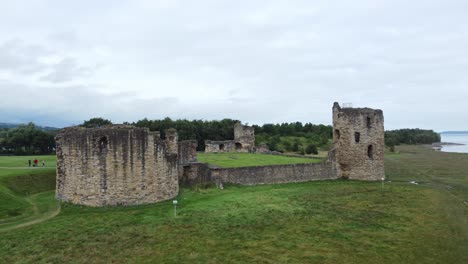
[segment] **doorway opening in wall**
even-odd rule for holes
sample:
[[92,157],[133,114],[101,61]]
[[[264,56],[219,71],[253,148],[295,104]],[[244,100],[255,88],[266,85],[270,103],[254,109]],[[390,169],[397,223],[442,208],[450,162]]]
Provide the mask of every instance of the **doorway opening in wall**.
[[235,149],[237,150],[241,150],[242,148],[242,144],[240,143],[235,143]]
[[106,136],[101,136],[103,137],[99,137],[97,141],[97,146],[99,150],[99,152],[101,152],[105,150],[106,148],[107,150],[108,141]]
[[367,128],[371,128],[371,118],[369,117],[366,118],[367,122],[366,121],[367,124]]
[[340,139],[340,130],[336,129],[335,130],[335,139],[338,140]]
[[225,147],[225,145],[224,144],[220,144],[219,146],[219,150],[222,151],[224,151]]
[[367,151],[367,152],[369,159],[373,159],[373,146],[371,145],[369,145]]

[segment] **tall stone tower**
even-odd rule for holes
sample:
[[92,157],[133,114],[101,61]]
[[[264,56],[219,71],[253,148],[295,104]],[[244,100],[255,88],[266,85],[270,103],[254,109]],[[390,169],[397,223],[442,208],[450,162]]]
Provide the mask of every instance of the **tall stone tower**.
[[337,176],[342,178],[362,180],[380,180],[385,177],[384,168],[384,118],[382,110],[376,110],[368,108],[341,108],[339,104],[335,102],[333,106],[333,147],[335,166]]
[[234,135],[235,147],[236,151],[241,152],[252,152],[255,146],[255,141],[254,128],[249,126],[242,125],[241,122],[237,122],[234,126]]

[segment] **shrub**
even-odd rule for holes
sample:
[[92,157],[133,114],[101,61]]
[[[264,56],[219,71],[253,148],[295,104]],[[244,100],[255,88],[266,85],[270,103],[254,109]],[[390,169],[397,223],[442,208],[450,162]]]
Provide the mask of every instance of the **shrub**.
[[318,154],[318,151],[316,145],[312,144],[310,144],[306,147],[305,152],[305,153],[310,154]]

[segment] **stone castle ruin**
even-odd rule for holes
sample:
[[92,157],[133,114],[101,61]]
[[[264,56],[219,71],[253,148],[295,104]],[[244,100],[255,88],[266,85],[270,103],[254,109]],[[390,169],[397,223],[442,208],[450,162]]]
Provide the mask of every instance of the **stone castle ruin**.
[[177,134],[175,130],[166,131],[166,140],[161,140],[159,132],[151,132],[146,128],[138,128],[130,126],[109,126],[98,128],[91,128],[73,127],[64,129],[56,136],[57,152],[57,171],[56,196],[59,200],[91,206],[128,205],[151,203],[169,199],[177,195],[179,190],[178,179],[178,153]]
[[[159,132],[151,132],[149,129],[123,125],[114,125],[95,128],[72,127],[61,130],[56,136],[57,167],[56,198],[62,201],[90,206],[136,205],[157,202],[174,198],[178,193],[180,184],[215,184],[221,187],[224,182],[245,185],[269,184],[343,178],[361,180],[379,180],[384,177],[384,120],[382,111],[365,108],[342,108],[336,102],[333,107],[333,147],[329,153],[328,158],[319,163],[260,166],[237,168],[218,168],[202,163],[196,162],[196,141],[179,141],[176,129],[165,130],[165,139],[162,139]],[[230,151],[255,152],[255,138],[253,128],[236,123],[234,140],[216,142],[207,140],[207,151],[218,152]]]
[[255,141],[254,128],[249,126],[242,125],[241,122],[237,122],[234,126],[234,140],[217,141],[205,140],[205,152],[209,153],[228,152],[254,152],[255,148]]
[[334,163],[338,177],[361,180],[380,180],[385,177],[384,170],[384,119],[382,110],[376,110],[368,108],[341,108],[339,104],[335,103],[333,107],[333,145]]

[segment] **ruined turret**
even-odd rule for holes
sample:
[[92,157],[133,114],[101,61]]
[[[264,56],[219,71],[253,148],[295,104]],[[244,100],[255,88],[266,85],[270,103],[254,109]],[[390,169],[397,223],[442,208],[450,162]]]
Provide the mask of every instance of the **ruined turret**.
[[333,156],[337,177],[362,180],[380,180],[385,177],[384,168],[384,118],[382,110],[376,110],[368,108],[362,108],[340,107],[339,103],[334,103],[333,108]]

